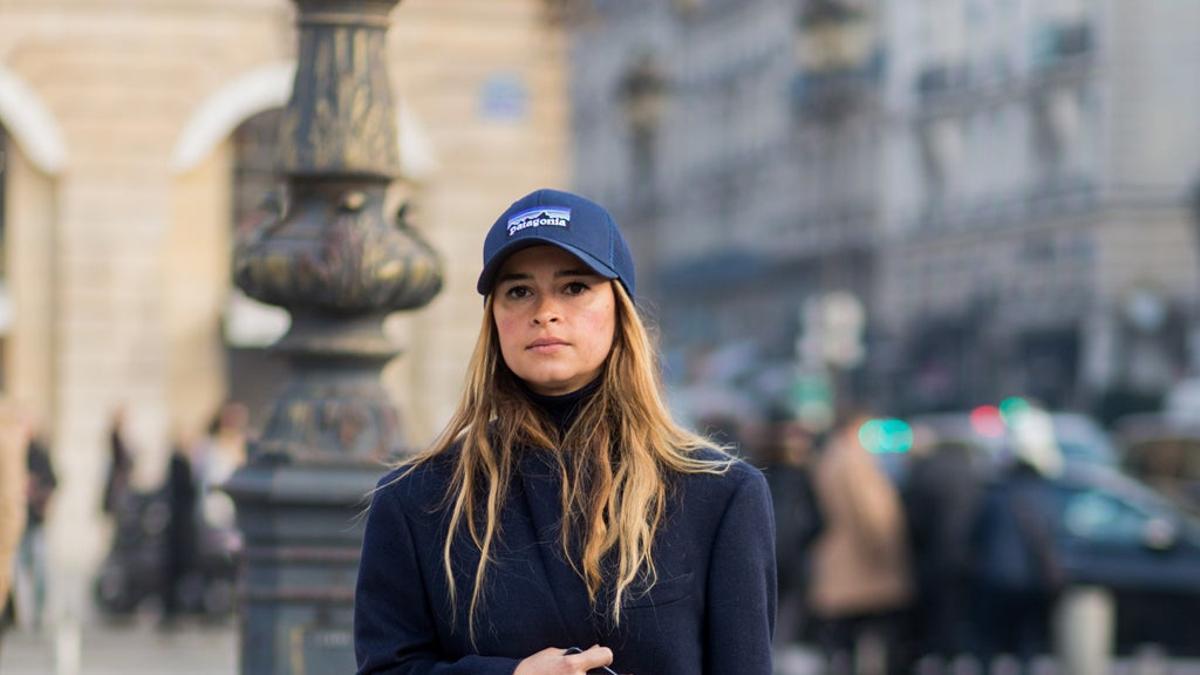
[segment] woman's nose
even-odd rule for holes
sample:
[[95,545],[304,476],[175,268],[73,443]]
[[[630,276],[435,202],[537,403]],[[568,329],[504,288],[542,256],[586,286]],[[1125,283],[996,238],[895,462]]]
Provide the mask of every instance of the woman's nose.
[[537,325],[541,325],[558,322],[560,318],[560,313],[556,302],[551,299],[543,299],[538,303],[533,316],[533,322]]

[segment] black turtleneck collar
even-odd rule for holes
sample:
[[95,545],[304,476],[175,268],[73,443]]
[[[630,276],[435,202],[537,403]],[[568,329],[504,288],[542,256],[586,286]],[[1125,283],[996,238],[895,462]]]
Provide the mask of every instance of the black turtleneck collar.
[[561,434],[565,434],[586,402],[593,396],[600,386],[601,376],[576,391],[560,395],[546,395],[535,392],[526,384],[518,379],[528,399],[548,415],[549,419],[554,423]]

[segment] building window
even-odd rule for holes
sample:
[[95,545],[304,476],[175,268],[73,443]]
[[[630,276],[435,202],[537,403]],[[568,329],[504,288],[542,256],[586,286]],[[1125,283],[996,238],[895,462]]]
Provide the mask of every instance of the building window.
[[944,211],[953,193],[953,180],[959,168],[964,150],[963,130],[961,120],[949,116],[925,120],[918,129],[923,178],[925,187],[926,211],[931,215],[937,215]]
[[1082,15],[1053,21],[1040,26],[1034,31],[1031,57],[1035,68],[1052,68],[1067,65],[1086,58],[1094,51],[1094,41],[1091,26]]
[[1038,164],[1041,185],[1048,190],[1053,190],[1062,184],[1072,170],[1082,122],[1081,93],[1075,88],[1060,86],[1048,89],[1032,100],[1034,121],[1031,141]]
[[967,7],[956,0],[926,2],[921,11],[921,39],[918,45],[921,55],[920,61],[927,65],[920,79],[925,80],[917,86],[923,94],[929,94],[943,89],[948,85],[953,85],[963,69],[968,48]]

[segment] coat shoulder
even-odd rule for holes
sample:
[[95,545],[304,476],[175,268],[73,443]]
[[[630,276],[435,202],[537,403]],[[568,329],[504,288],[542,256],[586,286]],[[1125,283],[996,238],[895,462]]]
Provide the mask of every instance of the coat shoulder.
[[728,467],[721,473],[703,473],[683,474],[682,481],[690,492],[694,490],[711,495],[728,497],[742,490],[747,489],[769,493],[765,476],[762,471],[740,458],[714,448],[703,448],[692,453],[694,458],[717,465],[723,464]]
[[374,493],[373,499],[375,503],[388,502],[410,514],[436,512],[445,499],[453,474],[456,448],[452,448],[439,455],[418,463],[405,463],[391,470],[378,481]]

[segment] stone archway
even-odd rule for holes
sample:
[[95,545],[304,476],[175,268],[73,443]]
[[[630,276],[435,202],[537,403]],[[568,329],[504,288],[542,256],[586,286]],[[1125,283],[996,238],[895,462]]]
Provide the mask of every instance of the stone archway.
[[[245,400],[257,414],[256,403],[273,399],[268,384],[281,380],[279,366],[266,354],[265,347],[287,328],[286,314],[248,300],[230,285],[229,273],[234,232],[256,218],[255,211],[275,180],[270,174],[275,118],[290,96],[295,63],[282,61],[255,68],[233,78],[205,99],[188,118],[173,147],[171,163],[174,174],[170,227],[165,243],[167,302],[170,346],[168,384],[172,408],[183,427],[199,431],[219,404],[229,396]],[[439,168],[432,145],[411,105],[397,105],[401,167],[405,184],[421,184]]]
[[[256,68],[237,77],[208,97],[192,114],[178,138],[172,153],[172,168],[179,175],[194,169],[241,124],[255,115],[271,109],[284,107],[290,95],[295,69],[295,61],[282,61]],[[406,179],[418,182],[426,180],[439,166],[432,144],[415,110],[401,97],[396,106],[402,174]]]
[[60,127],[40,98],[20,77],[0,64],[0,120],[12,138],[36,169],[48,175],[58,175],[67,164],[67,148]]

